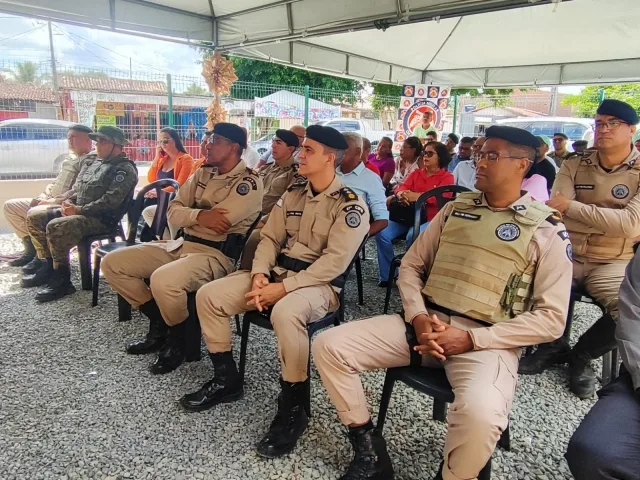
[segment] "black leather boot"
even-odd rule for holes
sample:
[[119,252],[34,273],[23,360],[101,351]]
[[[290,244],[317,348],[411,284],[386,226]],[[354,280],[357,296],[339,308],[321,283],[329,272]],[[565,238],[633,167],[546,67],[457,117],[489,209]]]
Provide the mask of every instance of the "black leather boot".
[[257,453],[261,456],[268,458],[275,458],[291,452],[308,426],[308,418],[304,407],[306,394],[306,382],[290,383],[281,379],[280,382],[282,391],[278,397],[278,410],[269,430],[257,445]]
[[165,342],[159,351],[156,358],[150,367],[151,374],[166,374],[178,368],[185,361],[185,337],[186,321],[179,324],[168,328],[168,334]]
[[24,276],[21,281],[21,286],[24,288],[29,288],[33,287],[40,286],[47,284],[52,277],[54,272],[53,265],[53,261],[50,257],[45,260],[40,267],[34,274],[30,275]]
[[543,371],[552,366],[567,363],[571,348],[565,339],[562,337],[552,342],[539,345],[533,354],[525,356],[521,359],[519,364],[518,373],[526,375],[530,375],[542,373]]
[[22,274],[26,276],[28,275],[32,275],[38,271],[46,262],[45,260],[42,260],[37,257],[35,257],[21,269]]
[[127,353],[134,355],[140,355],[157,352],[164,344],[167,336],[168,328],[162,317],[161,313],[155,300],[153,299],[143,304],[139,308],[142,313],[149,318],[149,330],[145,338],[133,341],[126,348]]
[[394,475],[393,467],[387,451],[386,442],[380,432],[373,427],[371,420],[369,423],[359,427],[349,429],[349,439],[354,451],[354,457],[347,470],[340,480],[392,480]]
[[39,302],[44,303],[56,300],[76,292],[76,290],[70,279],[71,274],[69,265],[60,265],[55,269],[54,269],[46,287],[38,292],[34,298]]
[[598,320],[582,335],[570,354],[569,363],[570,390],[577,396],[582,399],[591,398],[595,392],[596,380],[596,376],[591,366],[591,360],[597,359],[611,350],[616,346],[615,334],[616,323],[609,314],[606,314]]
[[14,267],[22,267],[26,265],[33,260],[36,256],[35,249],[29,235],[21,239],[24,247],[24,251],[21,256],[13,260],[8,262],[8,265]]
[[214,377],[203,385],[201,389],[195,392],[186,395],[181,398],[180,403],[183,408],[188,411],[195,412],[203,411],[221,403],[230,403],[240,399],[243,395],[243,386],[231,351],[220,353],[208,353],[214,368]]

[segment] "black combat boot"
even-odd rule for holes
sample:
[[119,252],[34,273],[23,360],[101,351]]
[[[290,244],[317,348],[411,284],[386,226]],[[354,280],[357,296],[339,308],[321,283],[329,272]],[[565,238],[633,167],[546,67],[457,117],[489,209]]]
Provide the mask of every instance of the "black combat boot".
[[35,298],[39,303],[44,303],[56,300],[76,292],[76,290],[70,278],[71,274],[69,265],[59,265],[53,272],[46,287],[37,293]]
[[34,274],[30,275],[24,276],[21,281],[21,286],[24,288],[29,288],[33,287],[40,286],[47,284],[52,277],[54,272],[53,265],[53,261],[51,257],[48,257],[42,264],[38,270]]
[[28,263],[22,267],[21,271],[24,276],[32,275],[36,273],[46,262],[45,260],[41,260],[36,256]]
[[152,299],[139,307],[142,313],[149,318],[149,330],[144,339],[135,340],[128,345],[126,349],[127,353],[134,355],[141,355],[156,352],[162,347],[166,339],[168,327],[164,321],[156,301]]
[[550,343],[540,344],[534,353],[523,357],[520,361],[518,371],[519,374],[530,375],[542,373],[543,371],[552,366],[567,363],[570,351],[570,347],[564,336]]
[[164,343],[160,349],[155,360],[150,367],[151,374],[166,374],[178,368],[185,360],[185,343],[186,321],[168,328],[168,334]]
[[22,267],[26,265],[33,260],[36,256],[35,249],[29,235],[21,239],[24,247],[24,251],[21,256],[13,260],[8,262],[8,265],[14,267]]
[[590,327],[581,337],[570,353],[569,362],[570,390],[577,396],[582,399],[591,398],[595,392],[596,376],[591,366],[591,360],[597,359],[616,347],[615,333],[616,323],[609,314],[605,314]]
[[183,408],[188,411],[195,412],[206,410],[220,403],[230,403],[240,399],[243,395],[243,385],[239,374],[231,351],[220,353],[208,353],[214,368],[214,377],[209,381],[204,384],[200,390],[186,395],[181,398],[180,403]]
[[347,470],[340,480],[392,480],[394,475],[393,468],[387,449],[386,442],[382,435],[378,430],[374,429],[373,425],[370,420],[366,425],[349,429],[349,439],[354,451],[354,457]]
[[304,407],[306,396],[306,382],[290,383],[281,379],[280,382],[282,391],[278,397],[278,410],[269,430],[257,445],[257,453],[261,456],[268,458],[275,458],[290,453],[295,447],[298,441],[308,426],[308,417]]

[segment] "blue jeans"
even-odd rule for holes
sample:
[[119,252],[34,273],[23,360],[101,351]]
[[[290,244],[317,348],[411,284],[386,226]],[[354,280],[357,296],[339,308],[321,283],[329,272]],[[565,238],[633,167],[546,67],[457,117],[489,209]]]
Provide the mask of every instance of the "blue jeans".
[[[390,280],[388,278],[391,262],[394,255],[392,241],[398,237],[405,236],[407,244],[407,248],[409,248],[409,243],[413,232],[413,228],[390,220],[387,227],[375,236],[377,246],[377,250],[379,271],[379,278],[381,282]],[[421,225],[420,232],[424,231],[428,224],[428,222]]]

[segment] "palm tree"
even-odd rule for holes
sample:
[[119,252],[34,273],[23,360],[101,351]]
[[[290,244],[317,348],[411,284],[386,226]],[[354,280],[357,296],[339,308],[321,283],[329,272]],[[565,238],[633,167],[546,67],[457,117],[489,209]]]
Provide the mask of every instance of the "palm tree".
[[24,62],[18,62],[13,69],[11,73],[12,73],[13,80],[17,83],[32,84],[41,84],[41,78],[38,74],[38,65],[34,62],[26,61]]
[[205,95],[208,93],[206,89],[196,83],[192,83],[185,89],[184,93],[190,95]]

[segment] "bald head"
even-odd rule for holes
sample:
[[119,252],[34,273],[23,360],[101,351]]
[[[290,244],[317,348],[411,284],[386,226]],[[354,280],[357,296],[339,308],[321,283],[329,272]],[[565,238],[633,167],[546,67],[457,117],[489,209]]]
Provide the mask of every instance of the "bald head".
[[302,140],[306,133],[306,128],[302,125],[295,125],[290,128],[290,131],[300,138],[300,143],[302,143]]

